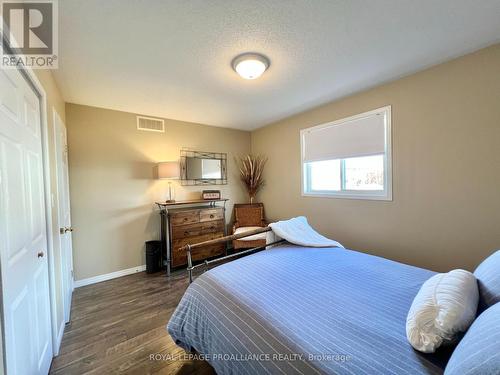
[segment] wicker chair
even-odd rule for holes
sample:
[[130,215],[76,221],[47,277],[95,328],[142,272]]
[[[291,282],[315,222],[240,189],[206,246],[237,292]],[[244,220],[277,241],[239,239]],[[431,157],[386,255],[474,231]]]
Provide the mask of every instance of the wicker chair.
[[[236,234],[266,226],[267,225],[264,214],[264,207],[262,203],[256,203],[252,204],[234,204],[234,210],[235,222],[233,228],[233,234]],[[236,240],[233,240],[233,249],[236,250],[247,249],[266,245],[266,233],[261,233],[259,234]]]

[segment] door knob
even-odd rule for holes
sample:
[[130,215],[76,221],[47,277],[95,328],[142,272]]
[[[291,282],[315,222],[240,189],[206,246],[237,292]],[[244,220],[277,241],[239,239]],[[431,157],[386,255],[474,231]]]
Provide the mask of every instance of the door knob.
[[39,258],[42,258],[44,256],[44,252],[43,251],[39,251],[37,254],[38,259]]
[[73,228],[71,227],[66,227],[65,230],[65,232],[72,232],[73,230]]

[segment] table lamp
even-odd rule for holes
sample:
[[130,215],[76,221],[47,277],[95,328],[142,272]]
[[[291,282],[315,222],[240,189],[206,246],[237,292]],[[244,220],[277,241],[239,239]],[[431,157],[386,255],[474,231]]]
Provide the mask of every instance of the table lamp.
[[[164,162],[160,162],[158,165],[158,179],[166,179],[171,180],[178,179],[180,172],[179,163],[175,161],[168,161]],[[165,203],[171,203],[175,202],[174,198],[173,200],[174,194],[171,181],[168,182],[169,186],[168,198]]]

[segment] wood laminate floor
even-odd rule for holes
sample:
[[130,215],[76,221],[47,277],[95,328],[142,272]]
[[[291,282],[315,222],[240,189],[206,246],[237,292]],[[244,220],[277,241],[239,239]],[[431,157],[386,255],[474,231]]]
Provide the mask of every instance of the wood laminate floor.
[[[177,347],[168,334],[165,327],[170,317],[188,285],[186,271],[178,271],[168,278],[162,272],[150,275],[143,272],[75,289],[73,297],[71,313],[71,322],[66,326],[59,354],[52,362],[51,374],[198,374],[216,374],[207,362],[181,358],[185,353],[181,348]],[[156,355],[159,359],[151,360],[149,355]]]

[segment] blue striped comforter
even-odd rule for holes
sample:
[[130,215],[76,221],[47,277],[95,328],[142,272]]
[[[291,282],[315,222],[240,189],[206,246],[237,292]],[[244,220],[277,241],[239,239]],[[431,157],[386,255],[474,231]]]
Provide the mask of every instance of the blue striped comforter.
[[447,358],[421,354],[413,350],[406,338],[405,329],[406,315],[414,297],[422,284],[433,272],[358,252],[336,248],[309,248],[287,245],[257,253],[214,268],[196,279],[187,290],[167,326],[168,331],[177,344],[188,350],[195,350],[204,356],[219,374],[312,374],[316,373],[339,374],[442,374]]

